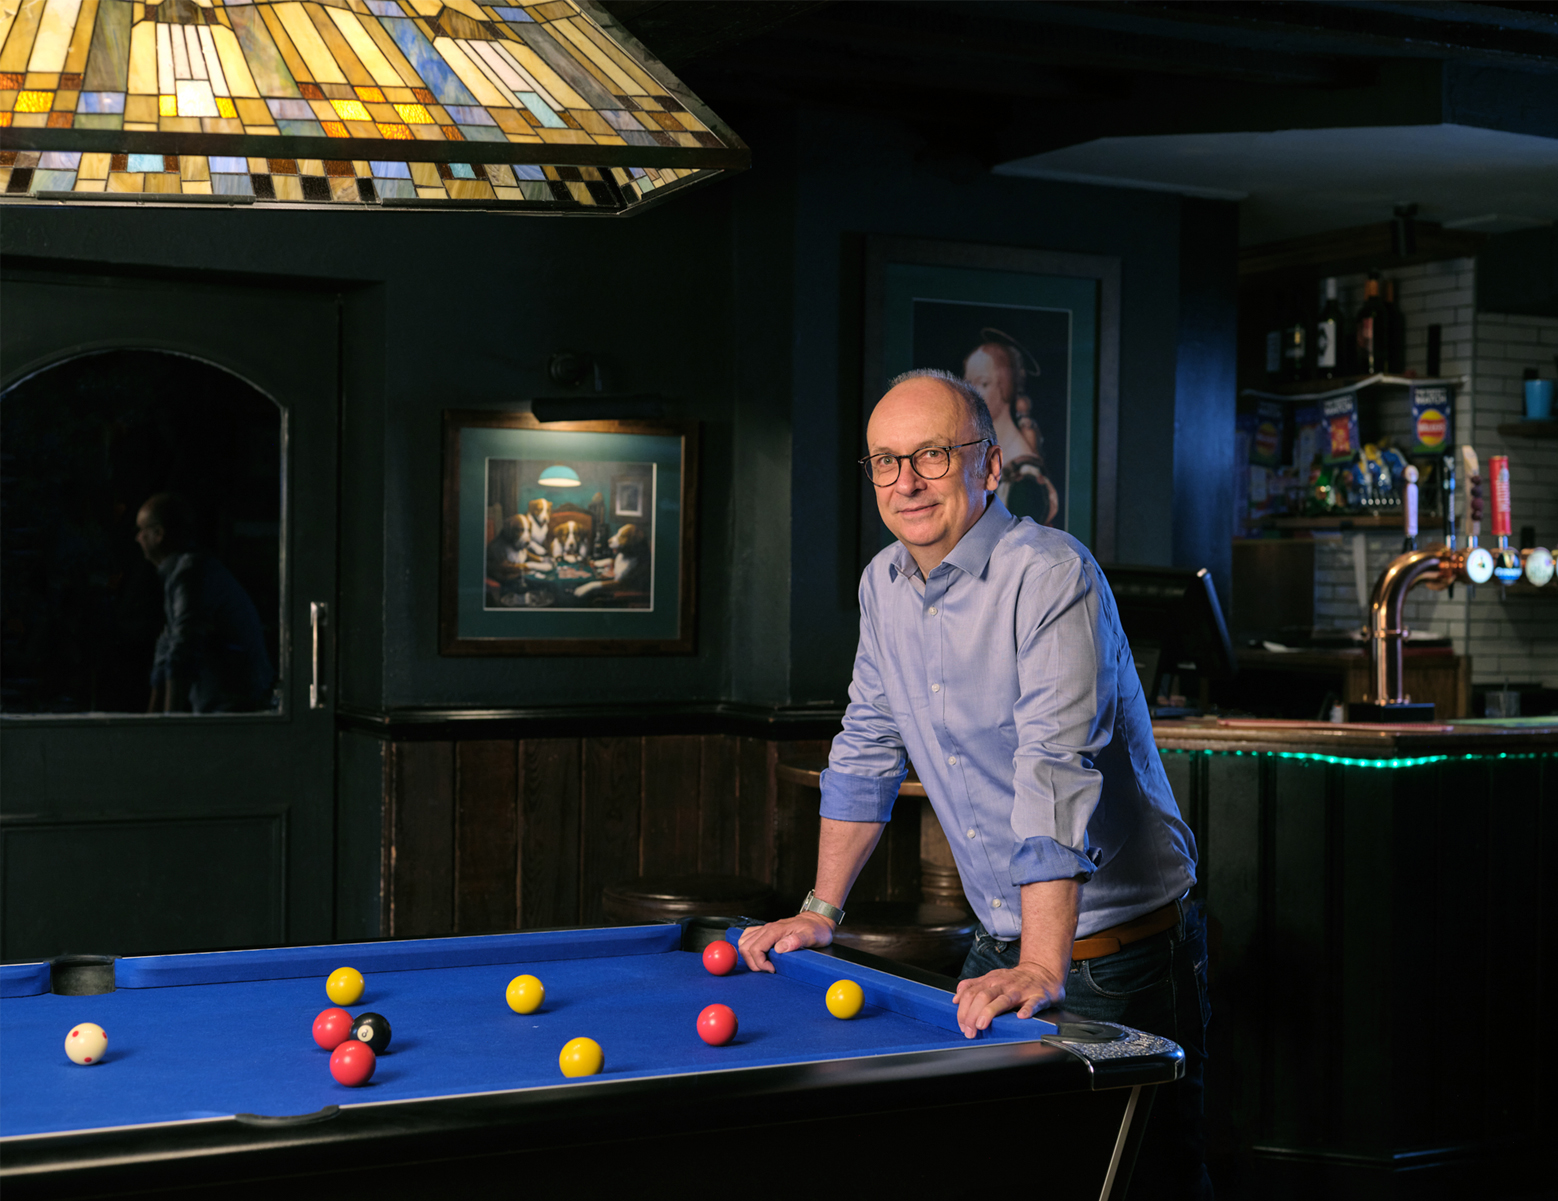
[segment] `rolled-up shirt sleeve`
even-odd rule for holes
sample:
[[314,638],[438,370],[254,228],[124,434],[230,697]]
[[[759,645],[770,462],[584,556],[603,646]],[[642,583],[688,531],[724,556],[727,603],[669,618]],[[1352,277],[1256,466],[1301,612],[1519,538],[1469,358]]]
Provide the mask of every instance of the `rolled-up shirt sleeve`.
[[1087,841],[1087,827],[1100,800],[1103,778],[1094,761],[1111,738],[1117,702],[1114,661],[1104,651],[1107,641],[1099,580],[1080,557],[1059,562],[1025,583],[1016,610],[1020,694],[1014,714],[1018,744],[1014,760],[1014,798],[1012,825],[1016,847],[1010,863],[1013,885],[1090,876],[1098,865]]
[[891,712],[880,671],[880,650],[868,603],[867,588],[862,583],[860,635],[842,731],[832,742],[828,769],[822,773],[821,817],[844,821],[885,822],[890,819],[895,799],[908,771],[902,736]]

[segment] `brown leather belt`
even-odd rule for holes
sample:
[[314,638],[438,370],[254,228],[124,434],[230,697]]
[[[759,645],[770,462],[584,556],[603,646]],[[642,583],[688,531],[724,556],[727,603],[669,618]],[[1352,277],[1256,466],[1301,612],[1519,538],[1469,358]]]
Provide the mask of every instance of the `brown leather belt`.
[[1073,961],[1094,959],[1115,953],[1124,946],[1171,928],[1179,921],[1178,902],[1170,902],[1161,908],[1131,921],[1106,929],[1074,942],[1071,957]]

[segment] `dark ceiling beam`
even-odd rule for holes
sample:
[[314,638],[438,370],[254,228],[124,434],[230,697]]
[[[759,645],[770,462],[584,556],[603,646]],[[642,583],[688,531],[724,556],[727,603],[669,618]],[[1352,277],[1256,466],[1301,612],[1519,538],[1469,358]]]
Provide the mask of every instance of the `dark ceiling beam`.
[[794,69],[804,69],[805,58],[827,47],[878,60],[913,64],[924,87],[945,87],[948,75],[975,82],[984,90],[1025,93],[1024,71],[1056,68],[1250,80],[1299,87],[1333,87],[1355,82],[1371,70],[1365,61],[1276,53],[1253,56],[1230,55],[1225,47],[1162,38],[1125,31],[1104,31],[1060,25],[1035,26],[1031,21],[993,17],[980,5],[945,7],[883,1],[874,3],[839,4],[776,32],[770,39],[779,57],[787,57]]
[[[1258,52],[1347,57],[1363,56],[1460,58],[1525,69],[1558,69],[1558,18],[1536,10],[1496,6],[1379,3],[1375,0],[1225,0],[1215,3],[1173,3],[1145,0],[1053,0],[1040,6],[1018,5],[1030,19],[1047,25],[1063,24],[1197,42]],[[1509,10],[1509,20],[1490,20],[1493,10]],[[1469,19],[1473,8],[1480,19]],[[975,0],[983,8],[990,0]]]
[[715,55],[827,6],[826,0],[744,0],[740,3],[710,0],[608,0],[602,5],[665,64],[673,70],[689,62]]

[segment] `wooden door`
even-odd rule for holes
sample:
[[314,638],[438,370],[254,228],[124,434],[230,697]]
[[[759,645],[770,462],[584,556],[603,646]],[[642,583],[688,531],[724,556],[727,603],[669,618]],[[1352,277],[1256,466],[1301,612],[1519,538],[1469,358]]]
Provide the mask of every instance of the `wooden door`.
[[[0,385],[9,386],[71,356],[112,348],[141,348],[193,356],[242,378],[279,405],[282,461],[276,708],[266,713],[146,715],[0,716],[0,953],[12,961],[72,952],[126,954],[329,939],[332,932],[334,789],[334,737],[328,690],[311,706],[316,644],[311,634],[311,606],[334,601],[340,319],[336,294],[135,278],[90,278],[30,272],[7,274],[0,296]],[[9,446],[7,472],[27,447]],[[318,667],[328,673],[328,639]]]

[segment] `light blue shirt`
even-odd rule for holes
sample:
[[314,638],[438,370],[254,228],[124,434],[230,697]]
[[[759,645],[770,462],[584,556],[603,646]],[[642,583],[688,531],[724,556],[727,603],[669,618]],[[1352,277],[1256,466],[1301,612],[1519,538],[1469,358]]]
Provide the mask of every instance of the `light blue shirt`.
[[1143,915],[1185,894],[1195,882],[1195,840],[1180,815],[1155,745],[1146,703],[1112,595],[1097,563],[1082,545],[1066,533],[1015,517],[993,496],[983,516],[917,588],[918,567],[901,543],[875,556],[862,577],[860,638],[843,730],[834,740],[822,784],[822,816],[847,821],[886,822],[911,760],[949,840],[969,903],[992,936],[1013,941],[1020,935],[1022,884],[1081,876],[1079,938]]

